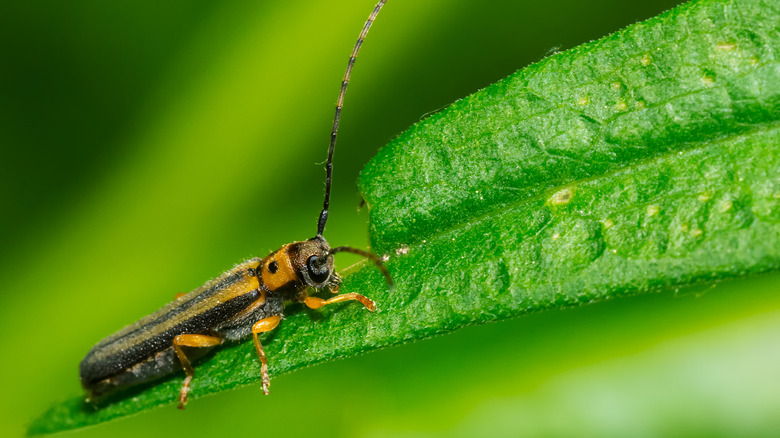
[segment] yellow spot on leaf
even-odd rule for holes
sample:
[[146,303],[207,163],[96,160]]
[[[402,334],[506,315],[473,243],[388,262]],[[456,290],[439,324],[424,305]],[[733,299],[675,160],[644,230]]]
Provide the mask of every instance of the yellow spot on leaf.
[[720,213],[721,212],[725,212],[729,210],[733,207],[733,202],[729,200],[722,202],[719,206]]
[[698,195],[697,199],[702,202],[706,202],[711,199],[711,195],[710,194],[705,192],[706,193],[700,193],[702,194]]
[[581,96],[577,101],[578,104],[582,106],[585,106],[589,104],[590,102],[590,98],[587,96]]
[[627,109],[627,105],[624,101],[620,101],[616,104],[615,108],[619,111],[624,111]]
[[602,224],[605,229],[608,229],[614,226],[614,222],[610,219],[604,219],[606,220],[602,221]]
[[656,215],[659,213],[660,209],[658,205],[654,204],[652,205],[647,206],[646,211],[647,215],[651,217]]
[[566,204],[570,202],[573,196],[573,192],[570,188],[566,188],[557,192],[549,199],[548,203],[554,205],[561,205]]
[[718,42],[716,45],[716,49],[719,50],[726,51],[730,51],[734,50],[737,46],[737,43],[733,42]]
[[694,237],[700,237],[703,233],[703,231],[702,230],[698,228],[695,228],[691,230],[691,235]]
[[648,66],[652,61],[652,60],[649,54],[644,54],[640,60],[641,65],[646,66]]

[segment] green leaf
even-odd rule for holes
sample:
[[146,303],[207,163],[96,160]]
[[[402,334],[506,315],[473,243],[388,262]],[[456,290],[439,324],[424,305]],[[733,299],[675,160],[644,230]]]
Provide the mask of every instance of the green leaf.
[[[674,192],[713,191],[729,183],[722,181],[735,173],[708,175],[712,182],[686,183],[658,181],[657,189],[639,187],[639,180],[655,177],[633,168],[679,154],[681,162],[688,151],[716,147],[714,140],[724,140],[723,146],[733,151],[750,138],[770,131],[780,116],[777,53],[777,2],[743,1],[696,1],[602,39],[543,60],[455,104],[402,134],[366,166],[359,184],[371,209],[371,242],[379,252],[413,244],[479,218],[537,198],[549,199],[554,192],[568,187],[577,192],[581,184],[618,178],[627,179],[624,196],[602,190],[598,197],[606,202],[630,201],[635,208],[647,206]],[[765,182],[743,181],[741,186],[756,204],[744,205],[763,220],[777,220],[778,190],[769,173],[761,178]],[[584,210],[576,216],[604,220],[621,206],[601,211],[585,206],[582,194],[563,206]],[[660,212],[662,217],[681,216],[671,205]],[[695,169],[674,165],[682,173],[691,174]],[[551,214],[565,212],[556,206],[544,210]],[[764,148],[773,152],[777,142],[769,142]],[[771,170],[772,163],[754,163]]]
[[[364,168],[359,185],[370,208],[370,236],[375,251],[393,254],[388,264],[398,286],[388,292],[375,268],[368,266],[347,277],[341,292],[361,291],[378,301],[378,310],[372,314],[351,303],[309,312],[291,305],[287,321],[265,339],[271,377],[313,364],[447,332],[468,325],[673,286],[775,270],[780,266],[780,69],[778,60],[780,7],[776,1],[741,0],[692,2],[602,39],[550,57],[457,103],[415,126],[388,145]],[[182,378],[178,376],[96,411],[77,397],[53,407],[30,426],[29,433],[40,434],[76,428],[175,403]],[[258,385],[259,368],[251,342],[225,348],[197,368],[191,394],[192,399],[242,385]]]

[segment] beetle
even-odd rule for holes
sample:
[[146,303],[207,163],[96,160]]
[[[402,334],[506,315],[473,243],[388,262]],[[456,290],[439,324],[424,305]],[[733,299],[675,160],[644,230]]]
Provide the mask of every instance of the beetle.
[[[194,373],[192,362],[225,342],[238,342],[252,336],[261,366],[262,392],[267,395],[270,387],[267,359],[257,335],[273,330],[281,322],[286,302],[300,302],[312,309],[339,302],[356,300],[372,312],[376,306],[372,300],[358,293],[337,294],[341,279],[334,269],[334,255],[340,252],[350,252],[367,258],[379,268],[392,289],[393,283],[389,273],[378,256],[367,251],[345,246],[332,248],[323,235],[329,212],[333,157],[341,112],[348,83],[357,55],[365,37],[386,0],[379,0],[364,25],[350,56],[339,92],[326,163],[326,184],[324,204],[318,219],[316,237],[287,244],[263,258],[254,258],[243,262],[188,294],[183,294],[162,308],[99,342],[87,354],[79,365],[80,380],[91,402],[115,391],[154,381],[183,369],[186,375],[181,388],[178,407],[184,410]],[[336,295],[328,299],[308,295],[308,289],[327,289]]]

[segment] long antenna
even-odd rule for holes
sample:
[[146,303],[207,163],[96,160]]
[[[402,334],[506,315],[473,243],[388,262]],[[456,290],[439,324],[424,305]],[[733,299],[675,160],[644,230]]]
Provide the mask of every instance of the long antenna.
[[332,163],[340,117],[349,80],[356,58],[363,42],[370,28],[379,12],[386,2],[386,0],[380,0],[376,5],[365,23],[351,54],[342,82],[335,113],[327,159],[326,170],[326,190],[323,208],[319,216],[317,236],[322,236],[328,218],[331,187],[332,181]]

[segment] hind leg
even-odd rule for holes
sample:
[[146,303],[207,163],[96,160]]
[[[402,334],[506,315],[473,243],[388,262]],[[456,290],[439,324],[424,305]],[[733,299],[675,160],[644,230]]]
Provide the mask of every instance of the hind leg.
[[173,347],[181,363],[186,375],[181,391],[179,400],[180,402],[178,408],[183,410],[187,402],[187,396],[190,388],[190,384],[194,374],[194,370],[189,360],[181,347],[213,347],[222,344],[224,340],[218,337],[194,334],[183,334],[175,337],[173,341]]

